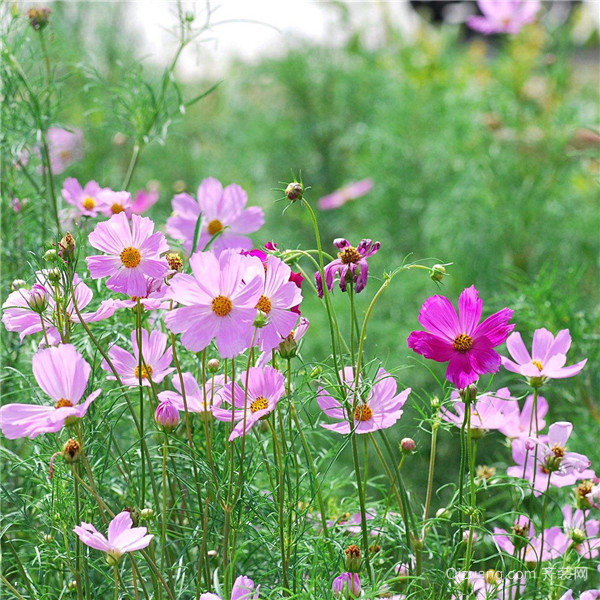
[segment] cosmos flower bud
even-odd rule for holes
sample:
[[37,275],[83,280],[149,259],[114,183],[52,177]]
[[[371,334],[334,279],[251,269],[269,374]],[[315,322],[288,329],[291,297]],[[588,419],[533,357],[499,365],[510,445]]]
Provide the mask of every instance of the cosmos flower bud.
[[298,201],[297,200],[302,198],[303,193],[304,189],[302,184],[298,182],[290,182],[286,188],[285,192],[286,198],[292,202]]
[[73,463],[79,460],[81,454],[82,448],[80,443],[75,439],[71,438],[64,445],[62,454],[65,461],[69,463]]
[[48,261],[49,262],[56,262],[58,255],[57,250],[53,248],[47,250],[44,255],[44,260]]
[[75,591],[77,588],[77,582],[74,580],[73,580],[68,583],[67,587],[69,591]]
[[138,510],[134,507],[126,507],[122,510],[128,512],[131,518],[133,526],[137,526],[140,518],[140,514]]
[[439,398],[436,396],[431,399],[431,408],[435,410],[439,409],[441,405]]
[[406,454],[410,454],[416,450],[416,445],[415,441],[411,438],[403,438],[400,444],[402,452]]
[[209,360],[207,364],[207,368],[210,373],[215,373],[219,370],[220,366],[220,361],[216,358],[214,358]]
[[170,270],[177,272],[181,272],[183,269],[183,262],[180,255],[176,252],[171,252],[166,254],[166,259],[169,265]]
[[[469,537],[469,531],[468,529],[463,532],[463,539],[464,543],[468,543]],[[474,530],[472,533],[472,543],[474,544],[477,540],[477,534]]]
[[254,326],[255,327],[260,329],[264,327],[269,324],[269,320],[267,314],[260,310],[258,310],[253,324]]
[[21,279],[16,279],[12,282],[11,287],[11,291],[16,291],[20,289],[26,288],[28,287],[26,281],[25,281]]
[[592,487],[592,480],[584,480],[578,484],[575,493],[575,503],[577,508],[583,510],[589,509],[592,505],[591,501]]
[[436,511],[436,517],[442,519],[449,519],[451,516],[451,511],[447,509],[449,508],[442,507]]
[[74,238],[70,232],[67,233],[61,240],[58,245],[58,254],[61,258],[67,262],[72,261],[75,257],[76,247],[76,243]]
[[152,519],[154,516],[154,512],[152,508],[145,508],[141,510],[140,514],[140,518],[144,520]]
[[30,24],[34,30],[38,31],[41,30],[47,26],[49,22],[49,16],[51,12],[50,8],[46,7],[35,7],[28,10],[27,15],[29,19]]
[[282,358],[287,359],[293,358],[297,355],[298,343],[294,336],[293,330],[279,345],[279,352]]
[[352,573],[359,573],[362,561],[362,554],[360,549],[357,545],[353,544],[348,546],[344,552],[345,556],[345,566],[346,570]]
[[587,536],[586,535],[581,529],[576,528],[571,531],[571,540],[572,538],[574,544],[576,545],[580,544],[584,542]]
[[52,535],[50,534],[45,534],[43,537],[43,541],[46,543],[51,543],[53,540],[54,539]]
[[477,396],[478,389],[476,384],[472,383],[465,388],[458,391],[460,395],[465,402],[468,400],[472,401],[476,400]]
[[430,276],[432,280],[437,282],[441,282],[444,277],[446,273],[446,270],[444,266],[440,264],[435,264],[431,269]]
[[175,405],[170,400],[162,400],[158,406],[155,413],[155,422],[166,431],[171,431],[176,428],[180,420],[179,412]]
[[58,268],[54,268],[54,269],[49,270],[47,274],[48,280],[53,283],[59,283],[61,279],[61,273],[59,269]]
[[31,290],[28,302],[29,306],[33,311],[41,314],[47,307],[49,302],[47,290],[40,284],[37,283],[33,285]]
[[354,573],[344,572],[334,579],[332,585],[332,589],[335,597],[342,597],[346,599],[351,599],[359,597],[361,592],[361,584],[358,573]]

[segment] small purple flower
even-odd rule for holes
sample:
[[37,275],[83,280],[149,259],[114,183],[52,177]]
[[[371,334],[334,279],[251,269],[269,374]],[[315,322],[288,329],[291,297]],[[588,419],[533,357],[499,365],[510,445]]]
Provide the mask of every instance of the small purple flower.
[[373,188],[373,179],[367,178],[350,184],[339,189],[330,194],[319,199],[317,204],[319,209],[324,210],[332,210],[340,207],[350,201],[365,195]]
[[57,175],[61,173],[70,165],[83,157],[83,133],[81,129],[76,129],[70,131],[57,127],[50,127],[47,132],[47,139],[50,164],[53,174]]
[[128,218],[131,218],[133,202],[130,192],[124,191],[114,191],[108,188],[105,188],[98,193],[98,210],[106,216],[111,217],[116,214],[125,213]]
[[[235,581],[232,589],[231,600],[258,600],[260,585],[255,587],[254,581],[245,576],[239,576]],[[224,600],[219,596],[212,593],[205,593],[200,595],[200,600]]]
[[332,581],[332,591],[334,592],[334,596],[338,597],[342,596],[347,599],[358,598],[361,592],[361,582],[358,573],[343,572]]
[[438,362],[449,362],[445,377],[458,388],[463,389],[476,381],[481,374],[498,372],[501,362],[501,356],[493,349],[504,342],[515,326],[507,322],[512,318],[513,311],[505,308],[495,313],[479,324],[482,313],[483,304],[475,287],[471,286],[463,291],[459,298],[459,312],[458,317],[452,303],[444,296],[436,295],[427,299],[420,310],[419,323],[431,331],[413,331],[408,338],[408,346],[417,353]]
[[[363,239],[357,247],[351,246],[348,240],[341,238],[334,239],[334,245],[339,249],[338,258],[326,265],[324,270],[327,288],[332,292],[336,275],[339,275],[341,291],[345,292],[347,284],[351,280],[355,285],[354,289],[357,294],[364,289],[367,283],[368,275],[368,258],[377,253],[380,248],[380,242],[373,242],[369,239]],[[317,272],[315,276],[317,289],[319,297],[323,298],[323,287],[321,273]]]
[[155,412],[155,420],[158,425],[168,430],[175,428],[179,424],[180,418],[179,411],[175,405],[168,399],[160,399],[160,401]]
[[478,5],[484,16],[473,16],[468,19],[467,23],[469,27],[486,35],[501,33],[515,34],[519,32],[523,26],[534,21],[535,17],[541,6],[540,0],[478,0]]
[[587,362],[585,359],[573,365],[565,367],[567,353],[571,344],[571,337],[568,329],[560,330],[556,336],[544,328],[534,331],[532,350],[532,355],[530,356],[521,337],[520,333],[514,332],[507,338],[507,348],[514,361],[502,356],[502,364],[507,370],[527,377],[532,387],[539,387],[550,379],[568,378],[579,374]]

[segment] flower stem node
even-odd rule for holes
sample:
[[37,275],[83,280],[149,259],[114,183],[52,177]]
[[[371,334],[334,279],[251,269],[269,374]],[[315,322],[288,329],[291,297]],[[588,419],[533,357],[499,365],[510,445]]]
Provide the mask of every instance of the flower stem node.
[[107,553],[106,557],[106,561],[109,566],[113,567],[118,565],[122,557]]
[[360,571],[362,560],[362,554],[360,549],[357,545],[353,544],[346,548],[344,552],[345,556],[345,567],[347,571],[353,573],[357,573]]
[[78,440],[71,438],[65,444],[63,448],[63,457],[65,461],[69,463],[73,463],[79,460],[82,451],[82,447]]

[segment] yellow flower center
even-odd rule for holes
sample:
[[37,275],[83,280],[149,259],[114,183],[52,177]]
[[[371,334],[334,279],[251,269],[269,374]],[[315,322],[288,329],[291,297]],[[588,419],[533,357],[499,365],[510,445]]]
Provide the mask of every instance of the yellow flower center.
[[96,200],[90,196],[86,196],[83,201],[82,203],[83,207],[87,210],[91,210],[95,208],[96,204]]
[[543,366],[540,360],[532,360],[532,364],[537,367],[537,368],[540,372],[543,370]]
[[361,256],[355,247],[349,246],[342,251],[337,254],[343,264],[358,263],[361,258]]
[[55,408],[69,407],[73,406],[72,402],[66,399],[62,398],[55,403]]
[[123,265],[128,268],[134,268],[138,266],[141,261],[141,255],[138,249],[133,247],[127,247],[123,249],[120,255],[121,260]]
[[371,408],[366,404],[356,406],[354,417],[355,421],[369,421],[373,416],[373,412]]
[[212,309],[215,314],[220,317],[224,317],[228,315],[231,311],[233,307],[231,300],[227,297],[220,295],[212,299]]
[[[152,367],[150,365],[144,366],[146,365],[142,365],[142,379],[148,379],[152,375],[153,371]],[[139,366],[140,365],[136,366],[134,371],[135,377],[139,379],[140,374],[139,371]]]
[[59,156],[64,160],[68,160],[71,158],[72,154],[70,150],[66,149],[63,150],[59,152]]
[[123,206],[124,205],[122,205],[118,203],[114,203],[111,207],[111,211],[113,214],[117,214],[122,212],[125,210]]
[[264,410],[268,408],[268,401],[265,397],[260,396],[254,400],[251,404],[250,407],[251,413],[254,413],[260,410]]
[[501,574],[500,572],[493,569],[491,569],[485,572],[485,579],[489,586],[490,585],[495,584],[499,584],[501,580]]
[[223,229],[224,227],[221,221],[217,219],[211,220],[208,224],[207,228],[208,232],[211,236],[214,235]]
[[271,311],[271,306],[272,308],[271,301],[266,296],[262,295],[259,300],[256,306],[256,308],[267,314]]
[[459,352],[465,352],[469,350],[473,347],[473,340],[468,334],[462,333],[454,339],[453,344],[454,349]]
[[563,458],[565,454],[565,447],[561,446],[558,444],[554,444],[551,449],[554,454],[555,458]]

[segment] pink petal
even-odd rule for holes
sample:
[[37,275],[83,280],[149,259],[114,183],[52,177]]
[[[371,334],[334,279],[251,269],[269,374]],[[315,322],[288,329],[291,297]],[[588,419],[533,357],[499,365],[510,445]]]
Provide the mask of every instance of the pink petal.
[[507,339],[506,342],[507,348],[514,360],[519,364],[529,363],[531,360],[529,353],[522,339],[521,334],[517,332],[513,332]]
[[479,297],[478,292],[474,286],[470,286],[461,292],[459,299],[459,321],[461,332],[471,335],[476,327],[481,317],[483,304]]
[[443,339],[447,341],[451,342],[461,333],[460,328],[459,321],[454,308],[448,299],[443,296],[436,295],[427,299],[422,306],[419,316],[419,323],[424,327]]

